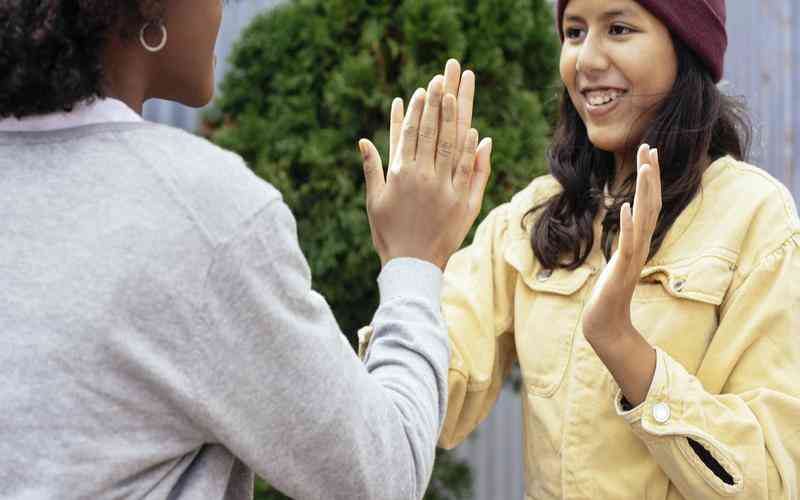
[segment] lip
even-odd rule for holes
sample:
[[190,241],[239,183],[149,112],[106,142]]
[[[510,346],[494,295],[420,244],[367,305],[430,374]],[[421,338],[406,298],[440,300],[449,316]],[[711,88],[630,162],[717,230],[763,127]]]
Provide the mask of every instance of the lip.
[[612,90],[622,92],[627,92],[628,89],[624,87],[618,87],[611,85],[587,85],[585,86],[578,86],[578,91],[583,94],[593,91],[600,90]]
[[[594,118],[599,118],[607,115],[613,112],[619,105],[622,97],[623,97],[627,94],[627,90],[610,87],[594,87],[590,88],[581,89],[580,93],[583,99],[585,112],[590,116]],[[598,89],[607,90],[618,90],[622,92],[622,94],[608,104],[600,105],[592,105],[587,98],[586,93],[593,90],[600,90]]]

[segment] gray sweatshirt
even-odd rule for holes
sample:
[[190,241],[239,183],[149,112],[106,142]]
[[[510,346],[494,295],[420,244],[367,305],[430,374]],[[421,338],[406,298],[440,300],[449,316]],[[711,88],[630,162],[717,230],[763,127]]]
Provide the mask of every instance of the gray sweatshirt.
[[309,268],[298,244],[295,221],[277,190],[253,175],[238,156],[182,131],[149,123],[111,123],[45,132],[0,132],[0,499],[252,499],[254,471],[295,499],[414,499],[422,497],[432,470],[436,442],[445,412],[449,347],[439,304],[441,273],[435,266],[408,258],[388,263],[378,279],[382,304],[373,318],[374,334],[363,364],[345,340],[325,300],[312,289]]

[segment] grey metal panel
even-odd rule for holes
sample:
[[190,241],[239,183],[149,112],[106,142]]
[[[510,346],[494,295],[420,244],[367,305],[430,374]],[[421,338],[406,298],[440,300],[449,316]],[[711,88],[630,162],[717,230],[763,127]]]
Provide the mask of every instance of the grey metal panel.
[[513,500],[522,499],[524,495],[522,414],[520,395],[507,386],[502,392],[488,419],[463,443],[456,449],[456,453],[471,465],[473,477],[474,500]]
[[730,83],[729,92],[746,97],[757,130],[751,162],[764,168],[792,189],[796,200],[800,197],[800,180],[797,173],[798,163],[795,157],[800,139],[800,104],[797,100],[800,95],[800,55],[797,50],[800,43],[800,31],[796,25],[800,11],[799,5],[791,0],[737,0],[728,2],[728,24],[730,46],[727,58],[725,79]]
[[[234,43],[242,31],[256,15],[280,3],[283,0],[248,0],[246,1],[231,2],[225,5],[222,24],[216,47],[216,53],[218,57],[218,64],[215,77],[218,86],[228,67],[227,60]],[[195,109],[174,102],[156,99],[152,99],[146,102],[143,109],[143,115],[145,119],[178,127],[194,132],[199,124],[200,113],[206,108]]]

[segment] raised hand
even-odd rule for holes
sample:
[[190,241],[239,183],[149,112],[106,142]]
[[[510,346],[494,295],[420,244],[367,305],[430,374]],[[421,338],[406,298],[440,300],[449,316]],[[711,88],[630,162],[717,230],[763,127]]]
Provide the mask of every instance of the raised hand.
[[617,382],[628,402],[635,407],[645,400],[651,385],[656,366],[656,352],[653,347],[634,327],[631,317],[631,300],[650,251],[651,240],[661,212],[661,187],[660,168],[657,151],[642,144],[637,154],[638,174],[633,209],[626,203],[621,210],[620,235],[617,248],[608,264],[601,274],[583,313],[583,332],[586,339]]
[[[469,229],[478,216],[490,170],[491,140],[486,140],[478,146],[478,132],[470,127],[474,92],[474,75],[470,72],[461,77],[458,62],[451,61],[444,75],[437,75],[430,83],[427,91],[418,89],[410,101],[408,113],[404,114],[402,99],[393,101],[390,124],[390,153],[388,173],[384,179],[382,160],[375,146],[364,138],[358,143],[363,156],[367,190],[367,208],[375,247],[384,263],[395,257],[414,257],[429,261],[443,268],[452,253],[459,248]],[[458,91],[458,97],[449,89]]]
[[613,340],[616,336],[632,329],[630,310],[631,301],[642,270],[647,261],[651,242],[661,212],[661,190],[660,169],[657,151],[644,144],[639,149],[637,155],[638,173],[633,210],[627,202],[621,209],[620,233],[618,247],[601,275],[583,314],[583,324],[584,334],[590,342],[598,343]]

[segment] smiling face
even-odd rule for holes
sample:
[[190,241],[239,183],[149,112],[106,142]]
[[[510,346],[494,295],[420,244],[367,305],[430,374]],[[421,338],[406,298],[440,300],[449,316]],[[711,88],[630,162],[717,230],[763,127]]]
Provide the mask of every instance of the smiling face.
[[571,0],[565,9],[563,21],[564,40],[560,61],[560,74],[573,104],[585,125],[591,142],[599,149],[628,156],[638,145],[647,127],[657,112],[659,103],[669,94],[677,75],[678,60],[670,34],[666,26],[634,0]]

